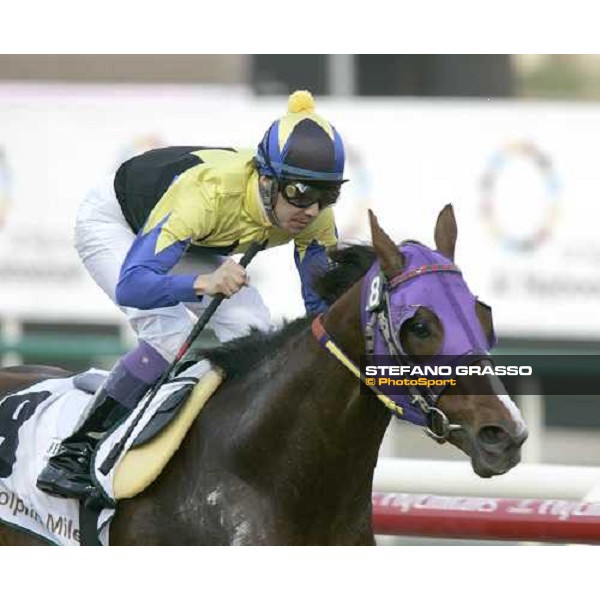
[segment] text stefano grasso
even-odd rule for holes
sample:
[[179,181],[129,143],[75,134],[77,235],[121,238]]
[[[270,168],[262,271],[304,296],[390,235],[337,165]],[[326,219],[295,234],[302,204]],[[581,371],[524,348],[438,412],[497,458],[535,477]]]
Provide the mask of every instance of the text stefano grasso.
[[526,365],[495,365],[490,363],[483,365],[386,365],[369,364],[364,367],[364,375],[369,377],[380,376],[406,376],[410,377],[429,376],[486,376],[490,375],[501,376],[529,376],[533,375],[533,367]]

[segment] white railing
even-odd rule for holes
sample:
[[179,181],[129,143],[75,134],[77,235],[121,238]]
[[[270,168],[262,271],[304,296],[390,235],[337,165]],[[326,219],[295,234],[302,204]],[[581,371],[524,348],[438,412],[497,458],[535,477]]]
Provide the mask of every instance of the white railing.
[[554,465],[521,463],[504,475],[487,479],[483,479],[474,474],[469,461],[441,461],[410,459],[380,458],[375,471],[373,490],[377,492],[393,492],[469,496],[489,496],[507,498],[546,498],[595,501],[600,490],[600,467]]

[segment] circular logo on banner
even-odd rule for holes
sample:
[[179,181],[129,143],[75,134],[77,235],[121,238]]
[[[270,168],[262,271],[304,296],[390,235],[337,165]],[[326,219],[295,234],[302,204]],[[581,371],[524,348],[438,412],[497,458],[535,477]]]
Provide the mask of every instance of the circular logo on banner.
[[4,225],[10,205],[11,185],[11,175],[6,158],[4,149],[0,146],[0,227]]
[[492,236],[501,244],[511,251],[526,252],[536,249],[550,237],[556,223],[558,214],[559,182],[550,158],[531,142],[521,141],[506,146],[492,156],[488,163],[481,180],[481,212],[482,218]]

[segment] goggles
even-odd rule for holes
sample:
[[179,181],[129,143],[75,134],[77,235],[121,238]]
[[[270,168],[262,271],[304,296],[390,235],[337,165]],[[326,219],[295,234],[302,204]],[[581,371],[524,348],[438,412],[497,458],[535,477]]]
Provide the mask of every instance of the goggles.
[[320,211],[329,206],[335,204],[340,194],[340,185],[330,186],[314,186],[298,181],[294,182],[290,181],[279,181],[279,188],[284,198],[291,204],[299,208],[307,208],[318,202]]

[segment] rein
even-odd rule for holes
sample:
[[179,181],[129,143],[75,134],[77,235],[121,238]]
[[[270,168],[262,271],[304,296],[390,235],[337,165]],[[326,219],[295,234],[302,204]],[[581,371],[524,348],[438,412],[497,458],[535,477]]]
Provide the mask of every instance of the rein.
[[[390,308],[390,291],[408,281],[425,274],[462,273],[455,264],[432,264],[420,266],[406,273],[402,273],[387,281],[382,272],[378,274],[371,280],[366,307],[369,318],[364,326],[364,335],[367,355],[372,356],[374,351],[375,327],[377,325],[382,335],[390,356],[395,356],[399,364],[410,364],[408,357],[402,349],[392,327]],[[409,387],[410,403],[419,409],[425,420],[425,433],[440,443],[446,442],[452,432],[461,429],[460,425],[450,423],[448,417],[436,405],[445,388],[436,389],[434,393],[422,393],[419,388]],[[402,419],[406,418],[404,409],[373,385],[367,383],[365,378],[358,367],[334,341],[324,327],[322,320],[323,314],[318,314],[311,324],[312,333],[322,347],[347,368],[354,375],[397,417]]]
[[403,409],[399,406],[388,396],[384,394],[374,385],[367,384],[365,378],[355,363],[343,352],[326,331],[322,322],[322,314],[318,314],[312,322],[311,327],[312,333],[320,344],[324,348],[350,371],[354,375],[362,381],[386,407],[398,417],[402,417],[404,413]]

